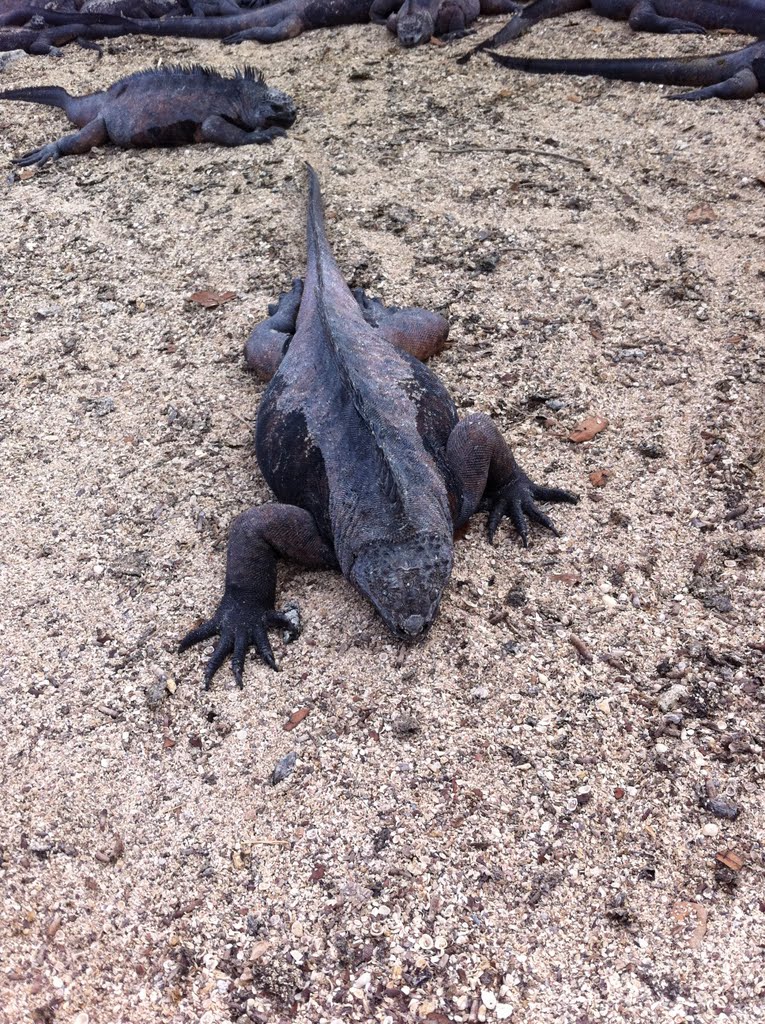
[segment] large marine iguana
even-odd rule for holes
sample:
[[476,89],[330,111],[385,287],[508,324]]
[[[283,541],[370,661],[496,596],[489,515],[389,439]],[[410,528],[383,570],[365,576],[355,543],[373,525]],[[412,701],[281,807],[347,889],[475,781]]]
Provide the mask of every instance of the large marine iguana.
[[594,75],[610,79],[682,86],[700,86],[689,92],[670,95],[667,99],[702,100],[716,97],[722,99],[746,99],[765,90],[765,41],[760,41],[738,50],[699,57],[685,57],[665,59],[642,58],[634,59],[578,59],[564,60],[508,57],[489,50],[488,56],[502,66],[527,72],[549,74]]
[[60,107],[80,130],[19,157],[13,162],[22,166],[44,163],[64,156],[85,153],[94,147],[109,141],[121,147],[141,147],[182,145],[194,142],[212,142],[226,147],[268,142],[286,134],[285,129],[294,122],[296,111],[292,99],[281,91],[267,87],[260,72],[248,66],[228,78],[209,68],[198,66],[170,66],[138,72],[119,80],[104,91],[75,98],[60,87],[27,87],[0,92],[0,100],[18,100]]
[[637,31],[677,34],[691,33],[704,34],[707,30],[730,29],[743,34],[765,37],[765,0],[534,0],[519,12],[497,33],[460,57],[457,62],[464,65],[475,53],[488,49],[493,49],[524,34],[541,21],[591,7],[599,15],[618,20],[627,20],[631,28]]
[[[277,0],[255,10],[242,10],[217,17],[195,16],[152,18],[123,17],[119,18],[89,14],[69,15],[62,11],[43,12],[42,15],[50,26],[65,24],[70,18],[91,27],[83,33],[86,38],[112,37],[129,34],[220,39],[228,45],[250,40],[266,43],[282,41],[316,29],[367,22],[384,23],[405,47],[427,43],[433,37],[457,37],[463,34],[480,14],[501,14],[518,9],[517,0],[402,0],[342,0]],[[211,3],[217,0],[188,0],[195,3]],[[141,0],[123,0],[138,4]]]
[[249,363],[269,383],[259,406],[256,429],[257,462],[279,503],[252,508],[235,519],[230,533],[224,594],[213,616],[184,636],[179,649],[220,636],[204,675],[206,686],[229,655],[237,683],[241,685],[245,656],[251,646],[270,667],[277,667],[266,630],[277,625],[294,633],[294,624],[275,608],[277,558],[288,558],[313,569],[338,568],[373,605],[395,637],[410,640],[422,637],[434,619],[452,568],[453,536],[486,498],[491,506],[488,527],[490,541],[505,514],[527,544],[527,518],[557,532],[535,501],[577,502],[569,492],[531,483],[488,415],[476,412],[459,422],[453,401],[440,380],[421,362],[442,349],[449,329],[444,318],[422,309],[389,309],[360,293],[354,298],[333,257],[325,234],[319,184],[310,167],[305,283],[297,281],[250,338],[245,352]]

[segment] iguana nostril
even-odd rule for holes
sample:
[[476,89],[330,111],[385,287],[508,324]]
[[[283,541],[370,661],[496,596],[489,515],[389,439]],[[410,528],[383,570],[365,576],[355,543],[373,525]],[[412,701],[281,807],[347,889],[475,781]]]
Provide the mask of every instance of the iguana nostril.
[[412,636],[418,635],[424,629],[425,621],[421,615],[413,614],[403,621],[402,626],[405,631]]

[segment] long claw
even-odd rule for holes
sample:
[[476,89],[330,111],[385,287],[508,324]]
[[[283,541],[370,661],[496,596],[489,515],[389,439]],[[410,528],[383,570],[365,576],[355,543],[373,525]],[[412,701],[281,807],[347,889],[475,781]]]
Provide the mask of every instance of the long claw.
[[553,523],[549,516],[536,507],[532,502],[528,502],[523,506],[523,510],[528,518],[552,532],[556,537],[561,535]]
[[231,663],[232,672],[238,687],[243,689],[243,672],[248,643],[248,637],[246,633],[240,631],[236,636]]
[[489,543],[493,545],[495,535],[502,518],[506,511],[507,505],[505,501],[500,498],[490,512],[488,523],[488,535]]
[[178,647],[179,653],[182,653],[195,644],[208,640],[219,632],[218,626],[213,620],[209,620],[188,632],[180,642]]
[[205,669],[204,689],[209,689],[212,678],[228,656],[232,652],[234,645],[234,640],[230,633],[223,633]]
[[254,631],[253,639],[255,646],[260,656],[273,670],[278,671],[278,668],[265,628],[259,628]]
[[528,529],[524,514],[524,510],[519,499],[510,500],[508,512],[511,520],[516,531],[519,535],[524,548],[528,547]]
[[532,489],[532,493],[535,500],[545,502],[578,504],[579,497],[563,489],[555,488],[550,488],[542,486],[534,485]]

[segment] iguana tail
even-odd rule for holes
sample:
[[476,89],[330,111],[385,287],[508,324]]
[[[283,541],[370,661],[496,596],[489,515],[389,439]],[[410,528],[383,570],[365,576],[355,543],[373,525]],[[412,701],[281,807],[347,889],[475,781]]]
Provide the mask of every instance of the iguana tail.
[[72,98],[67,91],[59,87],[27,87],[0,92],[0,100],[15,100],[41,104],[66,109]]
[[[401,479],[402,466],[387,457],[392,437],[399,438],[394,414],[381,396],[379,386],[368,380],[369,365],[359,360],[360,351],[376,333],[366,322],[332,254],[326,237],[319,180],[312,167],[307,164],[309,187],[307,218],[307,265],[303,293],[297,322],[299,331],[303,321],[313,322],[312,331],[320,332],[359,416],[370,434],[377,454],[379,474],[388,500],[403,510],[407,496],[406,482]],[[398,361],[393,348],[386,345],[386,354]],[[381,373],[385,374],[385,361],[381,360]]]
[[307,233],[308,243],[308,265],[309,271],[316,268],[317,261],[328,260],[336,270],[336,265],[326,237],[321,191],[318,177],[311,164],[305,164],[308,176],[309,190],[307,216],[308,229]]
[[545,59],[510,57],[488,50],[488,55],[497,63],[505,67],[526,72],[545,74],[564,74],[582,76],[595,75],[609,79],[673,85],[708,85],[726,80],[733,73],[726,59],[730,54],[718,54],[700,58],[695,57],[662,59],[641,58],[631,59]]

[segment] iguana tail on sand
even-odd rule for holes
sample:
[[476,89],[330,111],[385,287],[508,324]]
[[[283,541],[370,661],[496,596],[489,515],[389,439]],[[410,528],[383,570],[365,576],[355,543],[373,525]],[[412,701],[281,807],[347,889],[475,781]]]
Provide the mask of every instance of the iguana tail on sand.
[[289,558],[313,569],[336,568],[373,604],[392,634],[406,640],[422,638],[435,617],[452,568],[453,536],[486,499],[490,505],[489,536],[491,540],[506,514],[526,544],[527,518],[556,532],[536,501],[577,502],[567,491],[534,485],[523,472],[488,415],[476,413],[459,422],[452,398],[438,378],[421,361],[442,349],[449,331],[445,319],[422,309],[390,309],[349,289],[331,253],[325,233],[318,180],[309,167],[308,247],[306,278],[280,299],[268,320],[252,333],[245,352],[249,363],[268,383],[257,414],[256,449],[259,465],[278,502],[250,509],[235,520],[230,534],[224,595],[213,617],[191,631],[180,644],[181,649],[220,636],[205,672],[206,685],[228,657],[239,686],[248,649],[252,646],[269,666],[277,667],[266,630],[275,626],[294,632],[294,624],[275,608],[277,558]]
[[107,90],[75,98],[60,87],[27,87],[0,92],[0,100],[18,100],[60,107],[79,131],[17,158],[14,163],[21,165],[41,164],[63,156],[86,153],[95,146],[110,142],[122,147],[139,147],[182,145],[194,142],[210,142],[230,147],[265,142],[286,134],[284,129],[294,122],[296,111],[292,99],[281,91],[268,88],[259,72],[248,67],[228,78],[209,68],[169,66],[135,73],[114,83]]
[[475,53],[488,49],[493,49],[524,34],[541,21],[589,8],[602,16],[618,20],[627,20],[634,30],[660,33],[681,34],[691,33],[704,34],[707,30],[730,29],[742,34],[765,37],[765,0],[534,0],[509,20],[501,30],[459,58],[457,62],[464,65]]
[[689,92],[672,95],[668,99],[701,100],[715,97],[723,99],[747,99],[765,90],[765,41],[760,41],[736,51],[700,57],[686,57],[663,59],[642,58],[634,59],[580,59],[564,60],[509,57],[490,51],[488,55],[497,63],[510,69],[543,74],[596,75],[605,78],[636,82],[645,82],[681,86],[701,86]]

